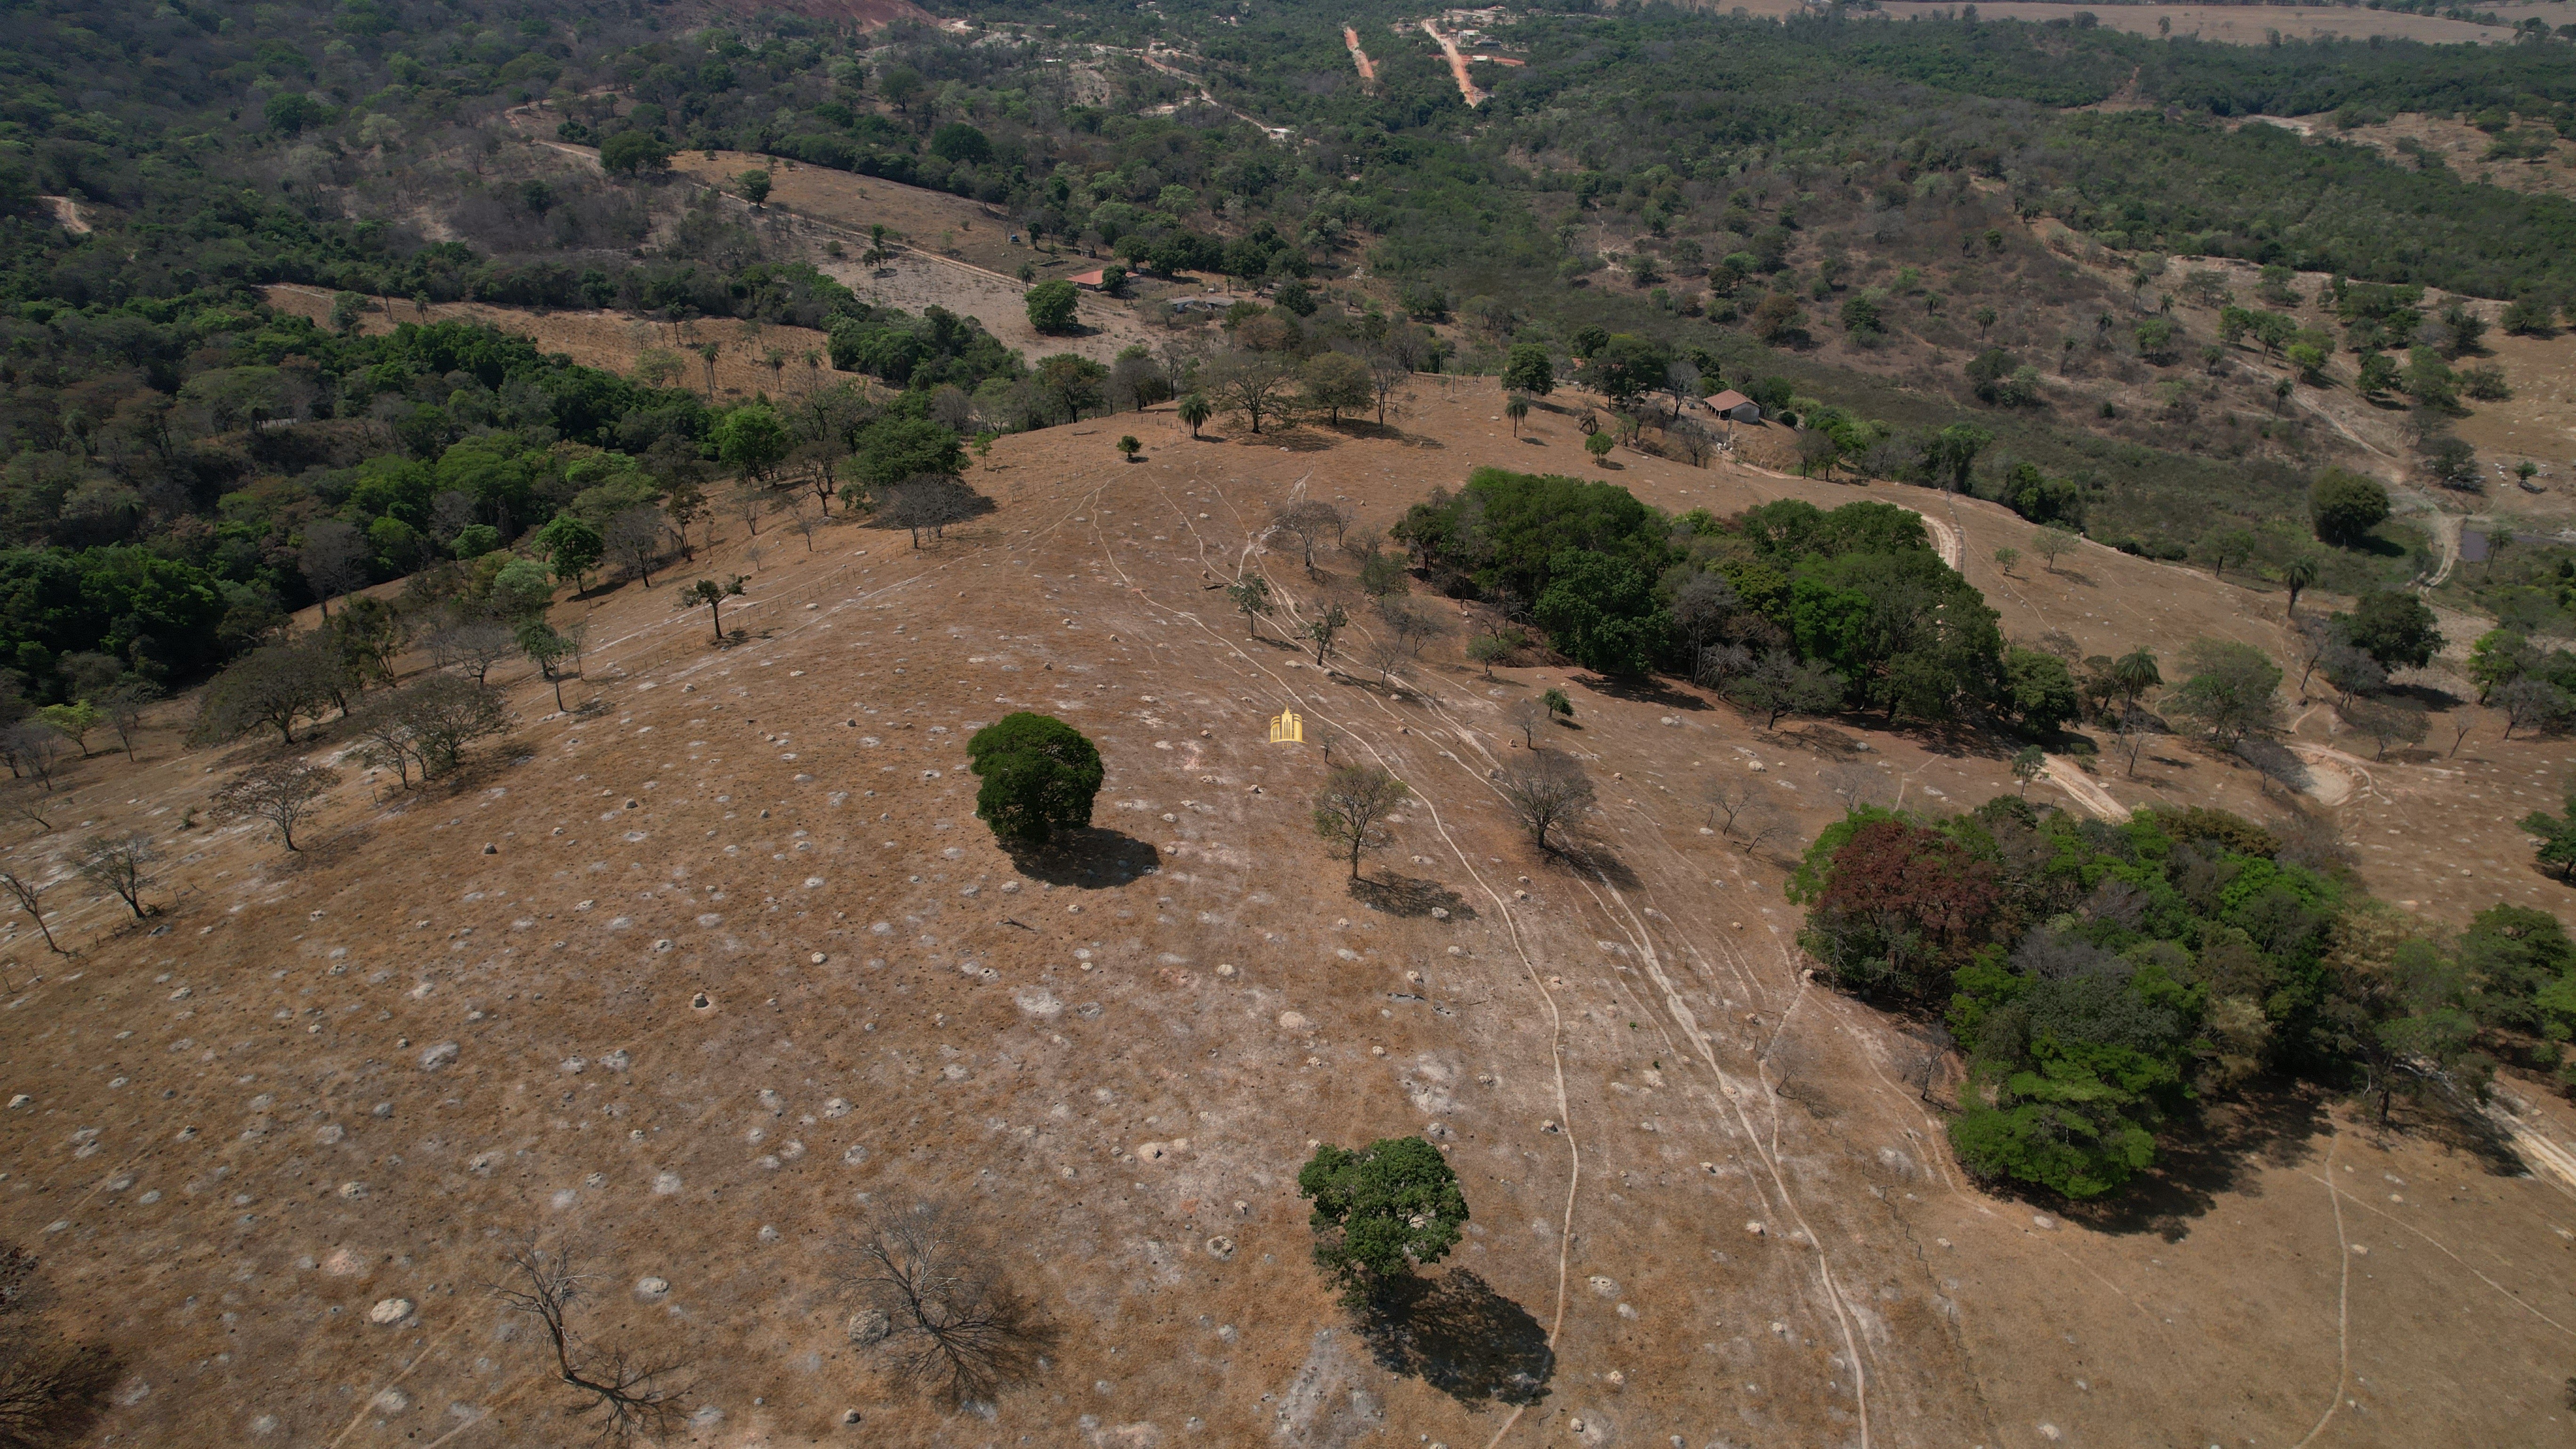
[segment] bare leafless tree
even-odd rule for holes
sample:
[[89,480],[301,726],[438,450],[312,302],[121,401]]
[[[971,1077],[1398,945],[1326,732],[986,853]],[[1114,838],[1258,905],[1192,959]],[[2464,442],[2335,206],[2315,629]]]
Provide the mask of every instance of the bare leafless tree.
[[4,804],[8,813],[34,824],[42,831],[50,832],[53,828],[47,814],[51,807],[48,795],[37,790],[26,780],[12,782],[0,795],[0,804]]
[[58,1305],[36,1276],[36,1258],[12,1244],[0,1244],[0,1447],[31,1449],[88,1442],[96,1421],[108,1406],[108,1395],[124,1372],[116,1354],[104,1344],[66,1340],[49,1330]]
[[442,668],[459,668],[470,672],[477,682],[484,682],[491,666],[520,652],[516,636],[510,628],[496,620],[472,619],[457,624],[432,636],[429,643],[435,665]]
[[803,540],[809,553],[813,552],[814,538],[826,521],[813,501],[799,498],[789,511],[785,527]]
[[1348,765],[1333,768],[1313,801],[1312,824],[1318,835],[1332,844],[1337,854],[1346,856],[1353,881],[1359,879],[1359,864],[1364,851],[1383,847],[1388,839],[1382,824],[1411,795],[1406,783],[1376,765]]
[[9,872],[0,872],[0,886],[36,923],[49,948],[57,954],[68,954],[51,935],[49,926],[45,921],[41,898],[42,886]]
[[442,547],[448,546],[466,528],[478,521],[479,505],[475,496],[467,491],[450,489],[437,493],[432,500],[427,531],[430,537]]
[[1828,792],[1844,801],[1849,809],[1858,810],[1868,806],[1893,803],[1896,793],[1885,773],[1872,767],[1855,763],[1843,763],[1823,772],[1821,780]]
[[137,920],[143,919],[153,911],[142,902],[143,894],[158,882],[153,867],[159,859],[147,836],[138,832],[117,836],[91,836],[84,841],[75,869],[86,881],[126,903]]
[[771,491],[764,485],[752,480],[743,480],[735,489],[729,498],[734,514],[743,521],[751,535],[757,536],[759,521],[771,510],[773,499]]
[[666,555],[667,531],[664,516],[658,506],[644,505],[627,509],[610,518],[602,534],[605,553],[650,588],[650,573]]
[[412,722],[405,714],[381,702],[357,716],[357,724],[364,741],[357,749],[358,758],[368,765],[379,767],[390,765],[397,770],[399,788],[407,791],[417,748]]
[[882,490],[873,521],[880,527],[908,529],[914,547],[919,549],[924,532],[936,539],[944,537],[944,528],[973,518],[993,508],[993,503],[960,479],[943,474],[924,472]]
[[1707,807],[1709,824],[1724,834],[1733,834],[1738,818],[1757,802],[1766,798],[1766,787],[1748,774],[1721,774],[1705,782],[1700,793],[1701,802]]
[[1536,753],[1531,763],[1515,771],[1505,772],[1497,784],[1510,813],[1541,850],[1554,852],[1568,844],[1579,820],[1594,802],[1594,788],[1580,764],[1570,756],[1559,752]]
[[163,697],[163,691],[156,685],[146,680],[128,679],[105,692],[99,702],[130,761],[135,757],[135,741],[146,707]]
[[24,778],[35,780],[49,793],[71,749],[70,741],[52,726],[33,720],[27,720],[6,729],[5,749],[10,763]]
[[1036,1304],[1002,1281],[989,1254],[954,1213],[938,1205],[924,1204],[908,1212],[887,1213],[875,1219],[851,1252],[847,1280],[871,1307],[864,1329],[854,1323],[854,1339],[881,1347],[890,1357],[895,1378],[926,1388],[951,1408],[990,1403],[1001,1393],[1033,1376],[1061,1333]]
[[578,1272],[572,1248],[547,1251],[532,1242],[508,1254],[508,1277],[490,1290],[494,1297],[509,1307],[539,1320],[549,1337],[556,1378],[585,1397],[575,1414],[600,1413],[599,1442],[626,1443],[641,1437],[658,1437],[679,1425],[688,1388],[669,1388],[661,1381],[680,1372],[681,1363],[639,1360],[621,1343],[591,1348],[580,1344],[567,1319],[572,1306],[587,1293],[592,1276]]
[[1392,685],[1392,671],[1407,660],[1408,654],[1400,637],[1393,630],[1382,630],[1369,635],[1364,653],[1370,666],[1380,673],[1382,682]]
[[223,787],[213,797],[210,813],[217,821],[259,819],[277,827],[282,843],[291,853],[298,850],[291,831],[310,817],[341,779],[338,771],[297,761],[275,761],[254,766]]
[[1517,701],[1505,710],[1507,725],[1523,734],[1525,747],[1535,750],[1535,735],[1539,728],[1549,722],[1549,713],[1537,697],[1531,696]]
[[1229,411],[1245,417],[1253,434],[1260,435],[1264,418],[1277,420],[1287,413],[1298,372],[1287,354],[1234,350],[1212,359],[1200,371],[1204,390]]
[[1735,827],[1738,838],[1746,855],[1759,854],[1772,844],[1796,837],[1797,824],[1794,818],[1772,801],[1763,799],[1738,816]]
[[1275,531],[1289,535],[1299,545],[1305,568],[1312,573],[1315,548],[1329,535],[1337,537],[1347,528],[1347,518],[1333,504],[1316,500],[1304,500],[1283,505],[1274,512],[1271,525]]
[[328,602],[365,582],[368,547],[364,538],[352,524],[328,518],[307,523],[297,565],[328,615]]
[[1388,629],[1409,655],[1418,658],[1425,645],[1448,632],[1439,617],[1432,612],[1383,598],[1379,605],[1379,611]]
[[2125,755],[2127,776],[2134,777],[2138,758],[2147,743],[2160,729],[2154,716],[2142,707],[2131,705],[2124,710],[2117,732],[2117,747]]

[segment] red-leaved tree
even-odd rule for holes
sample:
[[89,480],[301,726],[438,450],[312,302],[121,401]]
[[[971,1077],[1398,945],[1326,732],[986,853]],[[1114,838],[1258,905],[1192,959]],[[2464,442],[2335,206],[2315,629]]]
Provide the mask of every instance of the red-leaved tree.
[[1857,993],[1920,996],[1944,991],[1949,973],[1984,942],[2002,897],[1995,867],[1938,831],[1891,819],[1865,823],[1833,854],[1825,888],[1812,906],[1802,944],[1833,971],[1840,985]]

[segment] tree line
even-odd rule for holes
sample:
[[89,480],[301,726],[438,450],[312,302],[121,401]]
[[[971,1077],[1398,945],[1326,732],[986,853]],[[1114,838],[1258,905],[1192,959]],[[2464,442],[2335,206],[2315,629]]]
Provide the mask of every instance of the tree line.
[[2497,1058],[2555,1061],[2576,1020],[2576,948],[2550,914],[2500,903],[2453,932],[2363,894],[2339,856],[2302,823],[2271,829],[2213,809],[2145,810],[2119,825],[2079,819],[2005,795],[1965,814],[1936,819],[1869,806],[1854,810],[1810,845],[1787,891],[1808,910],[1801,941],[1844,990],[1938,1022],[1968,1061],[1948,1130],[1962,1163],[1977,1175],[2084,1199],[2114,1195],[2156,1166],[2160,1143],[2197,1132],[2206,1110],[2266,1078],[2305,1077],[2357,1095],[2384,1121],[2400,1096],[2466,1112],[2481,1104]]

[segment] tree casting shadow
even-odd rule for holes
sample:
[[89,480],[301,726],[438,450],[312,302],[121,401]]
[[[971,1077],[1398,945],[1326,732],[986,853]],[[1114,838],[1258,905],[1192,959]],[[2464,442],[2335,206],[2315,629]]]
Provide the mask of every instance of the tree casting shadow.
[[1011,850],[1014,865],[1023,875],[1053,885],[1095,889],[1124,884],[1159,869],[1155,846],[1117,831],[1098,827],[1087,827],[1081,830],[1063,833],[1044,848]]
[[1472,920],[1476,913],[1457,892],[1435,881],[1408,878],[1391,874],[1380,880],[1354,878],[1349,883],[1349,895],[1369,908],[1400,917],[1416,918],[1427,917],[1434,908],[1445,909],[1453,920]]
[[1393,1286],[1357,1330],[1377,1363],[1390,1372],[1418,1379],[1468,1406],[1535,1404],[1545,1396],[1555,1365],[1544,1326],[1519,1305],[1495,1292],[1482,1278],[1466,1268],[1454,1268],[1432,1280],[1409,1279]]
[[[2196,1131],[2175,1133],[2159,1141],[2157,1165],[2113,1202],[2097,1205],[2058,1205],[2053,1209],[2103,1232],[2119,1234],[2154,1233],[2171,1243],[2188,1236],[2190,1220],[2207,1214],[2223,1193],[2254,1194],[2261,1169],[2294,1165],[2315,1156],[2314,1139],[2333,1130],[2322,1096],[2312,1089],[2290,1084],[2255,1084],[2239,1099],[2209,1108]],[[2036,1203],[2047,1195],[2026,1195]]]
[[1575,682],[1590,691],[1611,698],[1640,703],[1678,712],[1706,711],[1713,707],[1705,699],[1651,676],[1640,678],[1621,678],[1584,674],[1576,677]]

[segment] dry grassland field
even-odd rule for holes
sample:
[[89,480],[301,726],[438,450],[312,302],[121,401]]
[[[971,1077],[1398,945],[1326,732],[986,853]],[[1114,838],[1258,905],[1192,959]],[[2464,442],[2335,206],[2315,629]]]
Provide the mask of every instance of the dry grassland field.
[[[2298,1091],[2256,1097],[2120,1207],[2078,1217],[1972,1185],[1946,1151],[1938,1052],[1894,1021],[1808,979],[1778,859],[1709,833],[1699,792],[1712,779],[1758,778],[1811,834],[1856,797],[1960,809],[2013,788],[2004,757],[1975,739],[1814,722],[1775,732],[1686,688],[1622,697],[1562,667],[1466,665],[1459,631],[1377,675],[1360,627],[1328,669],[1278,634],[1350,592],[1350,560],[1264,548],[1271,509],[1298,496],[1342,503],[1369,529],[1480,463],[1589,473],[1570,414],[1542,409],[1515,440],[1490,382],[1421,378],[1396,425],[1191,439],[1166,410],[1003,438],[970,479],[999,509],[917,550],[904,533],[836,522],[812,544],[730,530],[692,569],[556,603],[591,639],[569,716],[521,666],[503,666],[518,726],[450,789],[405,792],[349,763],[332,725],[287,746],[179,750],[180,701],[124,759],[79,764],[49,829],[14,822],[0,867],[45,881],[61,957],[12,916],[0,1014],[0,1227],[127,1357],[97,1443],[539,1446],[583,1441],[536,1325],[490,1295],[514,1244],[578,1244],[591,1279],[571,1322],[590,1345],[679,1364],[688,1445],[2460,1446],[2563,1443],[2576,1319],[2576,1185],[2499,1161],[2432,1117],[2372,1118]],[[2501,739],[2493,716],[2467,705],[2465,744],[2377,760],[2305,711],[2294,739],[2373,891],[2453,922],[2500,898],[2567,909],[2509,820],[2555,798],[2572,746]],[[2063,629],[2091,652],[2219,635],[2279,646],[2279,601],[2094,547],[2000,576],[1990,555],[2028,527],[1989,505],[1620,454],[1607,474],[1663,508],[1882,497],[1919,509],[2018,638]],[[1063,1331],[1034,1380],[979,1415],[944,1416],[853,1343],[848,1249],[871,1212],[945,1202]],[[1416,1133],[1450,1155],[1474,1216],[1439,1280],[1450,1340],[1384,1363],[1320,1284],[1293,1176],[1314,1145]],[[1092,831],[1066,855],[1014,859],[975,818],[965,739],[1014,708],[1052,712],[1097,740],[1109,771]],[[1602,790],[1592,870],[1543,859],[1505,821],[1488,775],[1524,756],[1503,709],[1550,685],[1576,702],[1544,745],[1582,758]],[[2058,762],[2032,795],[2105,816],[2167,798],[2277,814],[2248,771],[2170,741],[2129,777]],[[196,815],[217,775],[278,755],[344,763],[350,775],[297,852]],[[1333,759],[1383,762],[1416,792],[1356,895],[1306,823],[1328,735]],[[62,879],[72,843],[101,830],[148,831],[167,862],[144,923]],[[740,573],[742,644],[718,649],[674,585]],[[2563,1099],[2509,1077],[2528,1143],[2576,1143]],[[1286,616],[1251,632],[1211,588],[1249,572],[1270,580]],[[1515,1371],[1544,1382],[1521,1408],[1490,1396]],[[1271,745],[1267,722],[1293,708],[1309,743]]]
[[[1976,6],[1981,18],[2039,23],[2065,18],[2081,11],[2093,14],[2100,25],[2135,34],[2162,35],[2169,20],[2170,36],[2244,45],[2266,44],[2273,32],[2294,40],[2328,36],[2359,40],[2379,35],[2438,44],[2503,44],[2511,39],[2510,25],[2498,26],[2356,6],[2247,4],[2189,5],[2056,3],[2052,0],[2001,0]],[[1884,0],[1878,9],[1897,19],[1956,12],[1960,7],[1920,0]],[[2514,7],[2498,6],[2499,14]]]
[[[361,331],[381,335],[408,321],[459,319],[526,336],[546,351],[563,353],[579,364],[629,375],[647,352],[672,353],[683,367],[672,383],[704,392],[707,376],[703,356],[693,349],[712,341],[718,348],[714,370],[716,399],[744,400],[756,395],[783,396],[810,388],[817,379],[840,380],[830,369],[827,336],[819,330],[725,318],[697,318],[675,324],[614,310],[547,312],[467,302],[429,304],[425,313],[409,299],[385,298],[361,318]],[[334,294],[321,288],[279,283],[262,289],[268,303],[279,310],[327,324]],[[773,350],[780,355],[778,368],[768,365]]]

